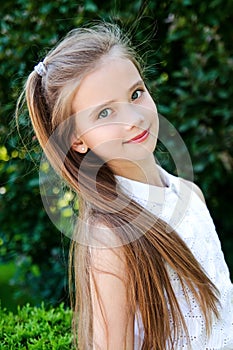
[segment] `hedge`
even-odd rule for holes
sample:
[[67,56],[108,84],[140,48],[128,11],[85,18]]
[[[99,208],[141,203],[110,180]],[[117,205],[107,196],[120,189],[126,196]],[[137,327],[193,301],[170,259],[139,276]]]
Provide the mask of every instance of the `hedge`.
[[59,307],[46,309],[43,302],[40,307],[33,307],[28,304],[20,308],[19,306],[16,314],[10,312],[6,309],[0,308],[0,349],[3,350],[51,350],[59,350],[74,349],[72,344],[71,319],[71,310],[64,308],[64,304],[60,304]]

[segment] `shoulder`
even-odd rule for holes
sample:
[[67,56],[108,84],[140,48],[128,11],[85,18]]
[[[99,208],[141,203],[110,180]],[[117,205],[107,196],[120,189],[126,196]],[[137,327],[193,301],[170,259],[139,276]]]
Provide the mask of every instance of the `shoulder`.
[[119,237],[120,237],[119,231],[121,227],[111,227],[111,225],[106,218],[99,216],[101,217],[94,217],[94,215],[88,218],[87,223],[87,235],[89,239],[89,246],[93,248],[99,249],[107,252],[112,250],[120,250],[115,248],[122,247],[122,243]]
[[187,185],[190,189],[196,193],[201,200],[205,203],[205,199],[203,194],[200,188],[194,183],[185,179],[181,178],[179,178],[183,183]]
[[100,221],[95,221],[91,229],[91,240],[92,244],[91,244],[89,249],[90,253],[90,260],[92,268],[99,270],[103,272],[110,272],[121,275],[123,270],[125,266],[124,251],[122,243],[118,237],[117,232],[113,229],[109,227],[104,223]]

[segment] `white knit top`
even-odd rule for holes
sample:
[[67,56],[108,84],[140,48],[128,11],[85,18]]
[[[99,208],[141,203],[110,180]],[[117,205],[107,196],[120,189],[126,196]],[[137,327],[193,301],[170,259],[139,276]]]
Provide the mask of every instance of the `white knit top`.
[[[186,243],[209,277],[219,290],[221,307],[219,307],[220,319],[214,319],[212,329],[211,335],[208,339],[205,332],[205,322],[198,305],[190,291],[190,297],[191,301],[190,306],[186,301],[185,297],[175,271],[168,267],[170,279],[182,311],[189,331],[192,350],[233,350],[233,286],[230,280],[229,271],[224,258],[219,239],[209,212],[205,204],[193,190],[177,177],[169,174],[166,171],[159,167],[160,174],[166,187],[158,187],[142,183],[118,176],[117,177],[121,187],[128,195],[157,216],[169,224],[181,237]],[[143,338],[143,326],[139,311],[135,316],[135,343],[134,350],[140,350]],[[187,340],[184,334],[180,334],[180,338],[176,340],[176,350],[182,350],[189,349]]]

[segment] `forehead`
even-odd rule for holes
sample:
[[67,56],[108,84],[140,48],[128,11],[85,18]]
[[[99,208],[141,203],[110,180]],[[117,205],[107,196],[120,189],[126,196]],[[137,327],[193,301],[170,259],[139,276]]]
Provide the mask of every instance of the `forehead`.
[[141,78],[140,74],[134,64],[129,59],[116,57],[109,57],[104,59],[94,71],[85,76],[81,82],[72,102],[72,110],[75,112],[99,105],[111,100],[116,100],[123,98],[128,90]]

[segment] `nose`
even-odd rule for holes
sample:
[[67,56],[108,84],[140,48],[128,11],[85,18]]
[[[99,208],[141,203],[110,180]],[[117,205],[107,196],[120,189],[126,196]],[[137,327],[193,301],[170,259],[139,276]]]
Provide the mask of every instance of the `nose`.
[[123,111],[122,116],[122,120],[124,124],[126,130],[130,130],[134,128],[135,127],[140,127],[144,123],[145,119],[142,108],[136,105],[128,104],[124,104],[126,105],[122,106]]

